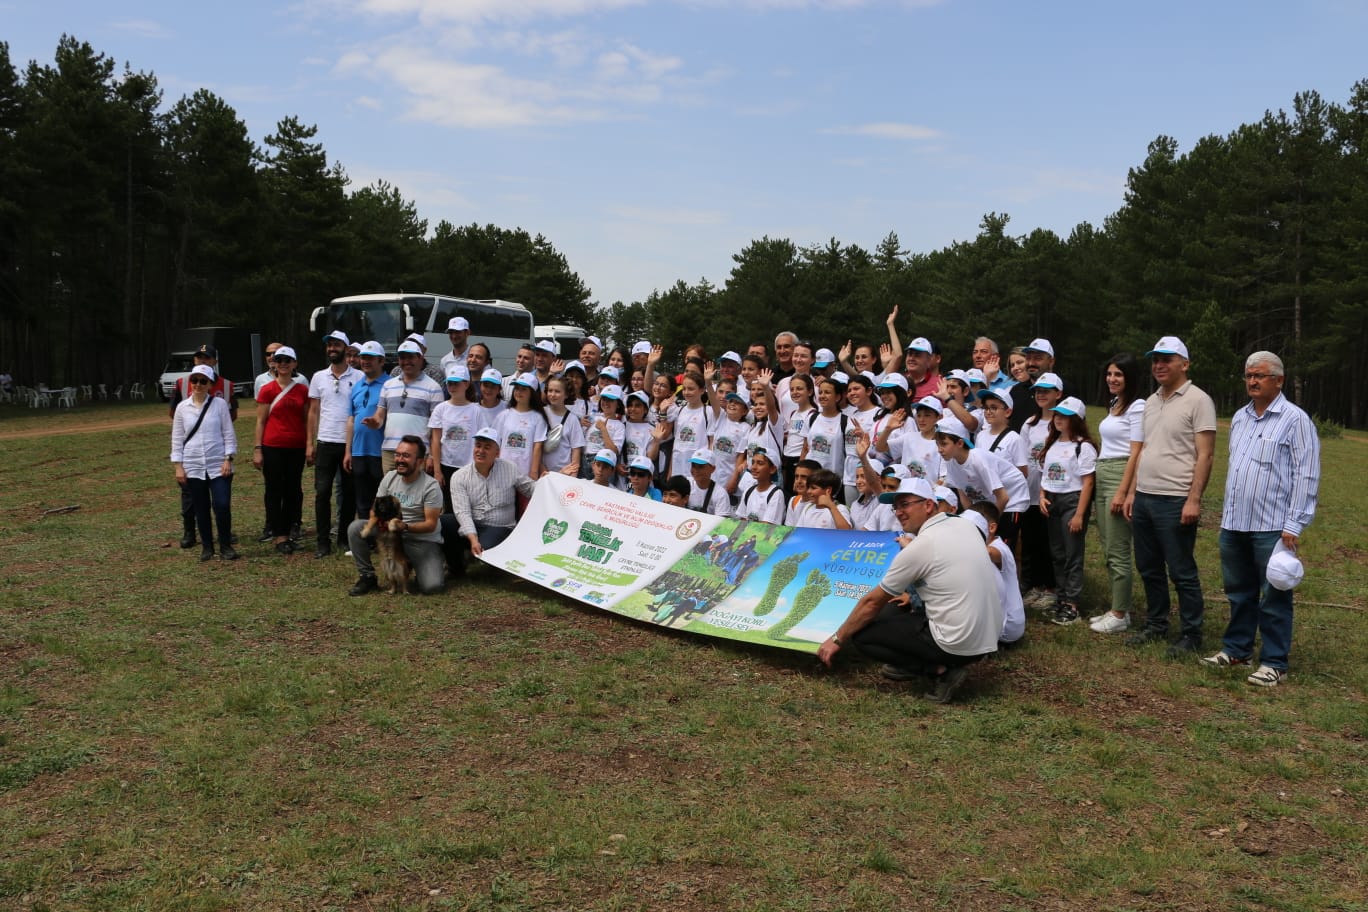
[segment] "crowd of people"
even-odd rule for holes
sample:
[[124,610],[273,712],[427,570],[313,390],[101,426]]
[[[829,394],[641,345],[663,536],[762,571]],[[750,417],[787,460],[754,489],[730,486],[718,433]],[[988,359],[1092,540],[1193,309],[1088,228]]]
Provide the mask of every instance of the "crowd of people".
[[[1166,336],[1141,358],[1119,355],[1104,365],[1108,404],[1099,412],[1055,371],[1055,350],[1044,337],[1003,353],[995,341],[980,336],[962,369],[943,369],[940,346],[923,336],[900,342],[896,307],[886,320],[887,341],[820,348],[790,332],[709,358],[699,345],[686,349],[678,373],[662,373],[663,350],[647,341],[609,350],[590,336],[568,362],[550,340],[522,346],[508,375],[498,371],[464,317],[450,322],[451,352],[432,364],[421,333],[404,340],[388,375],[383,346],[332,332],[322,341],[328,364],[307,379],[298,375],[296,351],[276,342],[266,348],[270,369],[257,379],[253,465],[264,476],[266,524],[260,539],[285,556],[300,548],[303,469],[313,466],[315,557],[347,551],[359,571],[352,596],[378,588],[364,528],[376,495],[397,497],[403,516],[394,522],[424,594],[464,574],[465,560],[506,539],[538,478],[556,472],[700,512],[800,527],[901,532],[902,549],[888,572],[818,654],[826,663],[847,642],[882,661],[889,677],[930,676],[936,699],[950,699],[973,661],[1023,637],[1028,607],[1060,626],[1085,622],[1099,635],[1128,634],[1128,643],[1167,642],[1170,656],[1201,655],[1205,606],[1194,556],[1202,499],[1215,459],[1216,416],[1212,399],[1188,380],[1189,352],[1180,338]],[[1246,361],[1244,380],[1250,401],[1234,417],[1220,535],[1221,564],[1232,615],[1219,651],[1201,661],[1221,668],[1251,664],[1256,634],[1263,640],[1250,684],[1277,685],[1286,674],[1290,642],[1296,545],[1316,509],[1320,446],[1311,419],[1282,395],[1283,363],[1272,352],[1255,352]],[[201,560],[214,558],[214,516],[221,558],[236,559],[230,518],[235,445],[232,385],[216,374],[216,351],[205,345],[189,378],[172,396],[172,460],[182,492],[183,548],[202,543]],[[1094,513],[1108,573],[1109,599],[1089,615],[1083,588],[1087,528]],[[1132,605],[1133,570],[1146,593],[1143,617]],[[1179,630],[1170,638],[1170,581],[1177,593]]]

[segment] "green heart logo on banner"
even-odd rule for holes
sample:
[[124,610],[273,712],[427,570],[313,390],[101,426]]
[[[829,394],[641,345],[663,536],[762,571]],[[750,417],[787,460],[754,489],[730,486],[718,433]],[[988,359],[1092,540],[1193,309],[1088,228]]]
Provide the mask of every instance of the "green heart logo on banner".
[[568,530],[568,523],[564,521],[552,519],[548,519],[544,525],[542,531],[542,539],[544,544],[548,544],[562,537]]

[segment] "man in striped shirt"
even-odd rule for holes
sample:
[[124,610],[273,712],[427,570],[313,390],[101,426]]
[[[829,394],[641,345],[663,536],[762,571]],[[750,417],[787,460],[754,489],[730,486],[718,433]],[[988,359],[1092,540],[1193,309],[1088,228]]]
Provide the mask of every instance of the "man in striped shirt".
[[[478,557],[484,550],[500,544],[512,531],[516,523],[517,494],[530,499],[536,484],[530,477],[521,474],[511,461],[499,458],[500,447],[498,432],[488,426],[473,434],[473,462],[462,467],[452,476],[450,487],[454,518],[458,527],[456,536],[448,535],[448,545],[454,544]],[[449,546],[447,552],[448,568],[454,576],[464,572],[464,556]],[[447,517],[446,522],[449,531],[451,517]]]
[[1224,587],[1232,611],[1220,651],[1201,662],[1218,667],[1249,665],[1257,631],[1262,640],[1258,667],[1246,680],[1256,686],[1276,686],[1286,676],[1293,624],[1293,591],[1278,588],[1267,580],[1268,561],[1280,545],[1294,554],[1301,535],[1315,515],[1320,474],[1319,440],[1311,418],[1282,395],[1284,367],[1280,357],[1264,350],[1248,356],[1243,377],[1251,401],[1233,416],[1229,444],[1229,462],[1219,540]]

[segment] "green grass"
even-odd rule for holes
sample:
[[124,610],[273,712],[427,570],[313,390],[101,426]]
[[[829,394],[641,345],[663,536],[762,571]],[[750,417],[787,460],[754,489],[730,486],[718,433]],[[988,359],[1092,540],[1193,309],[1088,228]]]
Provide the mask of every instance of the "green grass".
[[[0,619],[0,909],[656,909],[715,910],[1099,909],[1368,910],[1368,664],[1367,494],[1368,444],[1358,433],[1327,441],[1321,512],[1303,544],[1310,575],[1299,591],[1292,678],[1270,693],[1231,676],[1032,619],[1026,645],[976,667],[960,703],[937,708],[858,663],[823,673],[812,656],[652,628],[561,600],[543,590],[484,571],[445,597],[345,597],[354,573],[345,559],[280,558],[250,540],[262,521],[259,479],[247,468],[233,492],[244,561],[202,565],[174,545],[179,533],[164,423],[90,435],[0,440],[0,530],[5,537]],[[0,408],[0,432],[161,415],[153,402],[40,417]],[[1209,603],[1207,639],[1215,644],[1224,618],[1214,534],[1222,468],[1220,457],[1198,553]],[[1095,606],[1106,590],[1092,539],[1087,595]],[[79,511],[43,517],[42,510],[75,504]]]

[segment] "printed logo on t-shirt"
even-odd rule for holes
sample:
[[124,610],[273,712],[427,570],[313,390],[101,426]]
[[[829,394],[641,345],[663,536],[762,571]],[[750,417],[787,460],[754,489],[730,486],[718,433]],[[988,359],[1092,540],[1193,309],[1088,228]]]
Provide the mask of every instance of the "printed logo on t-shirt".
[[624,449],[626,457],[626,461],[629,461],[637,455],[641,450],[640,446],[635,442],[630,440],[625,442]]
[[594,425],[589,431],[587,435],[587,445],[593,449],[603,449],[603,435],[597,425]]
[[726,455],[731,455],[735,453],[735,442],[732,438],[726,437],[718,437],[713,447],[714,451]]
[[809,443],[811,450],[815,453],[823,455],[829,455],[832,450],[832,441],[822,433],[811,437]]
[[966,485],[965,492],[971,503],[986,502],[990,501],[989,497],[972,485]]
[[509,448],[516,449],[522,449],[527,448],[527,438],[525,433],[521,431],[513,431],[508,434],[504,445]]
[[910,474],[914,478],[919,478],[923,479],[927,478],[927,473],[925,465],[921,461],[913,459],[906,464]]
[[443,435],[443,439],[450,442],[459,443],[463,442],[469,438],[469,429],[463,425],[456,425],[447,428]]
[[1046,479],[1052,482],[1060,482],[1065,480],[1067,474],[1064,465],[1058,462],[1051,462],[1046,469]]
[[1044,441],[1032,445],[1029,456],[1032,461],[1038,464],[1041,462],[1045,446]]
[[681,425],[676,431],[678,440],[682,443],[687,444],[694,443],[697,439],[697,433],[695,428],[689,425]]

